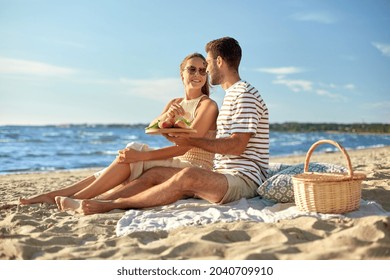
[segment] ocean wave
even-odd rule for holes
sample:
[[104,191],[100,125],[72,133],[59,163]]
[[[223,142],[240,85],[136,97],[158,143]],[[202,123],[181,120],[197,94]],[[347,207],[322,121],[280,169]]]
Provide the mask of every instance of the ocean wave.
[[14,140],[10,139],[0,139],[0,143],[9,143],[16,142]]
[[26,153],[24,157],[29,158],[40,158],[52,156],[52,154],[46,153]]
[[118,155],[118,151],[103,151],[102,154],[105,155]]
[[297,146],[302,145],[302,141],[288,141],[290,142],[285,142],[279,143],[279,145],[284,146]]
[[[61,156],[77,156],[81,157],[86,156],[88,157],[93,156],[104,155],[108,155],[112,154],[105,151],[98,151],[82,152],[78,152],[77,150],[73,152],[69,151],[60,151],[56,153],[56,155]],[[117,154],[117,152],[113,153],[116,154]]]
[[45,137],[54,137],[52,138],[57,137],[61,137],[65,134],[57,132],[49,132],[47,133],[43,133],[42,136]]
[[61,170],[65,170],[65,168],[63,167],[35,167],[33,168],[24,168],[4,169],[0,170],[0,174],[17,173],[24,173],[37,172],[52,171]]
[[44,140],[45,139],[31,139],[26,138],[22,139],[11,139],[13,140],[6,142],[9,143],[11,142],[16,143],[45,143],[49,142]]
[[361,146],[357,146],[356,149],[360,149],[375,148],[379,148],[384,147],[386,146],[382,144],[379,144],[375,145]]
[[5,138],[13,139],[15,140],[19,138],[20,136],[20,134],[18,133],[4,133],[3,136]]

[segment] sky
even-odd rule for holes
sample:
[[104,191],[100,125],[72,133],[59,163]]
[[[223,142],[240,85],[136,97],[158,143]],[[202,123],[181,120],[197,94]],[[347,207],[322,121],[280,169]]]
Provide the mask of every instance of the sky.
[[[199,52],[205,55],[204,47],[207,42],[225,36],[233,37],[239,41],[243,51],[239,75],[258,89],[269,109],[271,123],[291,122],[390,123],[390,0],[280,0],[276,1],[260,0],[202,0],[194,1],[172,0],[118,0],[114,1],[56,0],[0,0],[0,125],[85,124],[129,124],[148,123],[158,115],[169,100],[183,95],[184,91],[179,72],[179,64],[188,53]],[[225,93],[218,85],[212,88],[211,96],[220,106]]]

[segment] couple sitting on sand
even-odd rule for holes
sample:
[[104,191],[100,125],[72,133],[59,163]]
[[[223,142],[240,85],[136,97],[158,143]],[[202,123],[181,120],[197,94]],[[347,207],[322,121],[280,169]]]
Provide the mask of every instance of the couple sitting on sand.
[[[130,143],[107,168],[68,187],[26,199],[20,198],[20,204],[47,203],[56,203],[60,210],[72,210],[86,215],[105,212],[115,209],[124,209],[145,208],[170,204],[184,198],[193,197],[201,198],[213,203],[223,204],[243,198],[250,198],[257,195],[256,191],[259,185],[267,178],[269,154],[269,129],[268,110],[258,91],[248,83],[240,79],[238,70],[241,58],[241,47],[235,39],[226,37],[210,41],[206,46],[207,58],[197,53],[187,56],[180,65],[180,72],[185,91],[185,98],[177,98],[169,102],[158,119],[190,115],[191,127],[197,131],[189,136],[181,134],[165,136],[176,145],[151,151],[145,144]],[[221,85],[226,92],[220,112],[215,102],[209,98],[209,85]]]

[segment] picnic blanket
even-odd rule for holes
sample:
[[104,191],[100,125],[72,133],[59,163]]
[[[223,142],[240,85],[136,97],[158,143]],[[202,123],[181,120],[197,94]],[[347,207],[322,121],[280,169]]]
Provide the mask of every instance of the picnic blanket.
[[321,219],[340,218],[356,218],[374,215],[386,216],[390,216],[390,212],[386,212],[379,204],[373,201],[369,201],[361,200],[360,208],[356,211],[351,212],[344,214],[331,214],[307,213],[299,210],[297,206],[293,203],[273,203],[269,201],[257,197],[250,199],[245,199],[222,205],[216,205],[200,199],[192,199],[180,200],[173,204],[165,206],[141,210],[128,210],[118,222],[116,228],[116,236],[124,236],[134,232],[147,231],[169,231],[181,227],[188,226],[205,225],[213,223],[227,223],[237,221],[249,221],[270,223],[274,223],[283,219],[291,219],[303,216],[309,216]]

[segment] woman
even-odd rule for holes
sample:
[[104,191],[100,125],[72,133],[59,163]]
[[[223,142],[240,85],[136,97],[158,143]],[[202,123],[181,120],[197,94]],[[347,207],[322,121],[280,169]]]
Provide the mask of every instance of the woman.
[[[77,199],[100,198],[108,199],[117,197],[125,192],[129,196],[128,184],[150,168],[158,166],[184,168],[190,166],[196,166],[211,169],[214,155],[198,148],[192,149],[185,147],[171,146],[155,150],[148,149],[147,145],[136,143],[131,143],[123,150],[119,151],[118,157],[105,169],[80,181],[69,187],[35,196],[27,199],[21,198],[19,203],[24,205],[38,203],[56,203],[55,196],[70,197]],[[209,98],[209,85],[206,70],[207,64],[205,58],[198,52],[187,56],[180,65],[180,73],[185,91],[185,97],[171,100],[165,107],[161,115],[150,123],[151,125],[168,117],[180,117],[185,115],[191,122],[190,127],[198,131],[190,137],[215,137],[216,123],[218,108],[217,103]],[[154,185],[150,183],[141,185],[137,184],[130,193],[138,193]],[[63,208],[58,202],[59,208]]]

